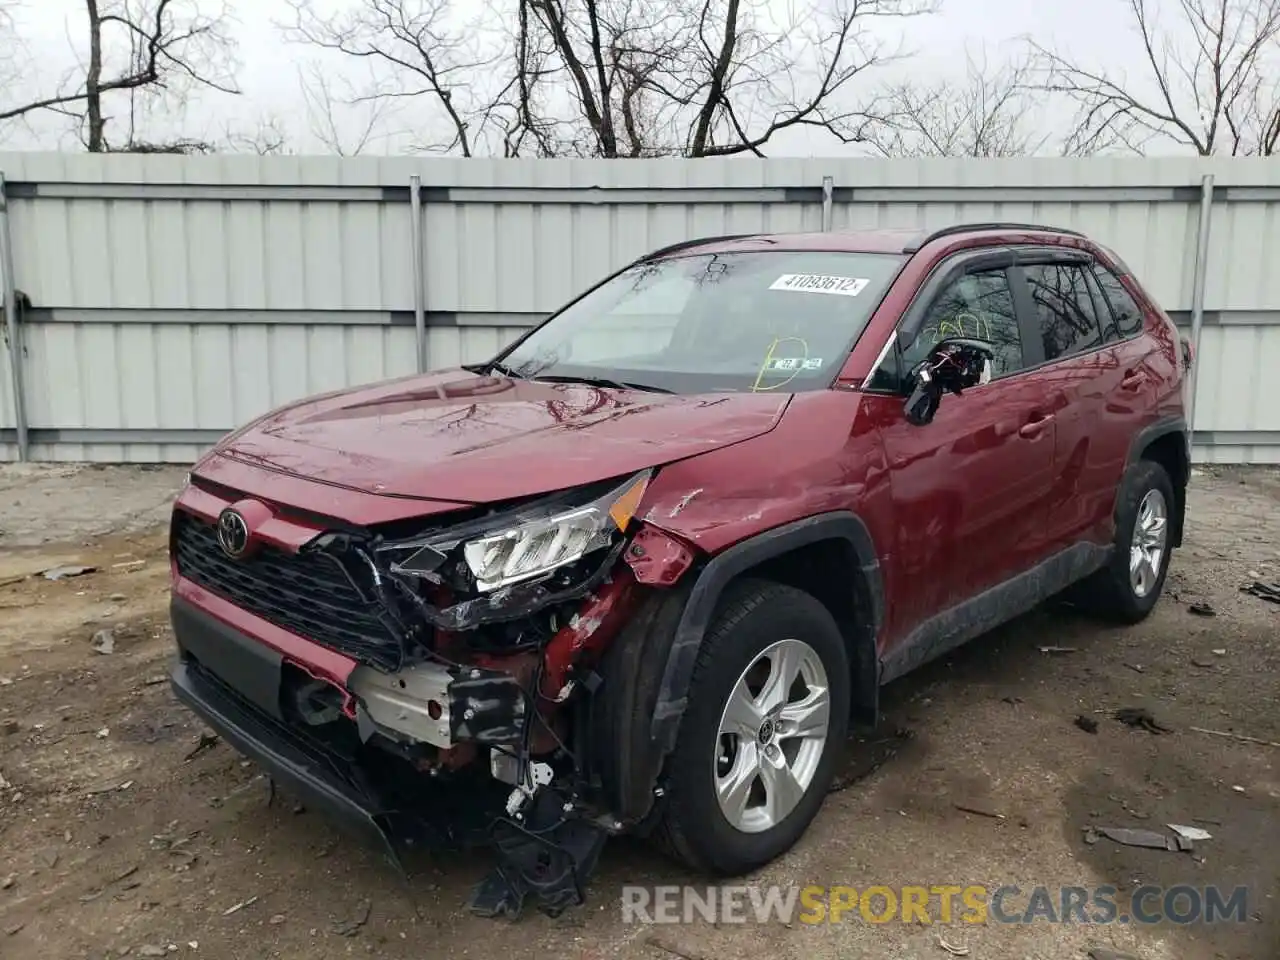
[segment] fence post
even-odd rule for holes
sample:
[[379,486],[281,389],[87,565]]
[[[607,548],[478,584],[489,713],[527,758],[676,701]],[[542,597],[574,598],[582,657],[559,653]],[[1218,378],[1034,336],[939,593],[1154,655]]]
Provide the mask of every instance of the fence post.
[[0,281],[0,293],[5,337],[10,357],[13,404],[19,461],[26,462],[29,457],[28,435],[25,409],[22,360],[23,350],[16,294],[16,283],[14,275],[14,260],[5,175],[0,171]]
[[1189,374],[1187,409],[1188,432],[1194,442],[1196,396],[1198,380],[1197,374],[1201,358],[1201,342],[1209,250],[1210,228],[1213,205],[1214,177],[1211,173],[1202,177],[1199,208],[1198,239],[1193,276],[1191,334],[1193,362]]
[[421,193],[421,175],[413,174],[410,179],[411,233],[413,299],[416,342],[417,372],[422,373],[427,370],[427,356],[423,251]]
[[830,232],[833,224],[833,176],[824,176],[822,182],[822,232]]

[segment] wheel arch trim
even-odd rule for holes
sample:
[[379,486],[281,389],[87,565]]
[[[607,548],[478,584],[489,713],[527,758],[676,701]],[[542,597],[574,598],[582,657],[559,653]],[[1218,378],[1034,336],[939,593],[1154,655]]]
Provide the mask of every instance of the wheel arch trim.
[[1174,486],[1176,498],[1173,536],[1170,542],[1171,547],[1182,546],[1186,507],[1186,489],[1190,477],[1191,463],[1191,438],[1185,418],[1181,416],[1167,416],[1146,425],[1136,432],[1131,442],[1125,470],[1141,460],[1146,449],[1154,442],[1172,434],[1181,434],[1186,474],[1180,486],[1176,477],[1169,477]]
[[[885,601],[881,571],[871,534],[862,519],[850,511],[832,511],[782,525],[740,542],[712,558],[698,574],[670,646],[652,718],[651,736],[665,754],[674,748],[680,721],[687,704],[687,696],[699,648],[719,599],[727,585],[737,577],[764,562],[810,544],[828,540],[844,540],[852,547],[859,568],[851,573],[850,590],[858,589],[860,579],[867,607],[863,632],[855,641],[859,649],[850,651],[852,661],[861,668],[869,661],[876,663],[875,644],[883,622]],[[878,671],[872,670],[871,685],[878,689]]]

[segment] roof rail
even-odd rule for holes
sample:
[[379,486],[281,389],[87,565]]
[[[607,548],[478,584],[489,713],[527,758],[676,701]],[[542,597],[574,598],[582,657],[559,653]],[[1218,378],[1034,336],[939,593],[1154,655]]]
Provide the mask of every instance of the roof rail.
[[903,247],[903,253],[914,253],[930,242],[947,236],[989,230],[1017,230],[1063,234],[1083,238],[1087,235],[1072,229],[1042,225],[1011,222],[977,222],[956,224],[933,231]]
[[682,241],[663,247],[637,258],[636,263],[641,263],[690,248],[705,244],[728,242],[754,237],[759,234],[739,234],[699,238]]

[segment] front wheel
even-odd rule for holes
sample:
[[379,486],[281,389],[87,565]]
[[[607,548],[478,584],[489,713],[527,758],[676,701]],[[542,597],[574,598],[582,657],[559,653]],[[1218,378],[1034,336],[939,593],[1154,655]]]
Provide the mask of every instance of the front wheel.
[[850,668],[843,637],[832,616],[820,602],[800,590],[771,582],[745,581],[730,587],[697,658],[679,738],[668,769],[665,810],[659,835],[670,852],[697,870],[734,876],[761,867],[793,846],[816,815],[828,790],[847,729],[850,691]]

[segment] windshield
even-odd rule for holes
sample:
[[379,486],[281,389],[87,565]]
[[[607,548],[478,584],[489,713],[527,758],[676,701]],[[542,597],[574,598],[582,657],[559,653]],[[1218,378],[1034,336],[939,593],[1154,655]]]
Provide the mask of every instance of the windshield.
[[827,387],[906,258],[898,255],[804,251],[755,251],[692,256],[651,262],[629,268],[564,309],[499,360],[514,377],[605,380],[622,385],[680,393],[775,390],[793,392]]

